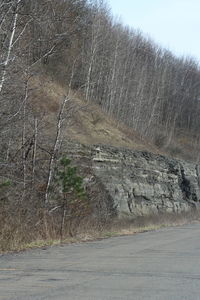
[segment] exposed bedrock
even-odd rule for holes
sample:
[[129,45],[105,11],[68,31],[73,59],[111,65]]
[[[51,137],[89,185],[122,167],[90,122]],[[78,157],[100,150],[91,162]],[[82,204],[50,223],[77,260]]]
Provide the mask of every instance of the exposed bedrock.
[[[98,145],[93,146],[73,145],[70,149],[69,144],[67,154],[79,162],[83,168],[89,168],[88,177],[86,179],[88,186],[97,182],[101,183],[102,202],[106,201],[110,211],[119,215],[128,215],[137,216],[163,212],[176,212],[178,213],[190,210],[191,208],[198,207],[200,200],[200,166],[192,163],[177,160],[146,152],[142,152],[106,146]],[[105,199],[105,195],[109,195],[109,202]]]

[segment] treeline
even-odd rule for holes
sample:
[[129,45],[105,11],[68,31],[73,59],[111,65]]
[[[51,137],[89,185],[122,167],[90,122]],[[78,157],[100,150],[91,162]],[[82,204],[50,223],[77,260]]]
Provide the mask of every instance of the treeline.
[[[198,63],[193,58],[177,58],[167,50],[161,48],[145,37],[141,33],[126,27],[114,20],[106,6],[101,1],[88,4],[86,1],[79,1],[80,5],[79,18],[73,17],[74,22],[70,19],[68,28],[73,24],[71,32],[67,29],[68,37],[68,49],[62,53],[55,55],[55,62],[60,61],[60,66],[51,59],[49,69],[54,66],[53,72],[57,71],[57,79],[62,81],[64,77],[61,71],[68,68],[68,82],[73,68],[72,88],[82,90],[86,99],[100,104],[106,112],[140,132],[142,136],[146,136],[155,142],[161,137],[165,139],[165,144],[170,144],[172,138],[177,131],[183,130],[199,139],[200,120],[199,116],[200,110],[200,71]],[[67,34],[63,28],[58,34]],[[63,61],[65,64],[63,70]]]
[[[72,89],[79,89],[84,95],[86,99],[98,103],[109,114],[140,132],[142,136],[146,136],[154,142],[161,134],[165,139],[165,143],[170,144],[172,137],[178,130],[183,130],[199,139],[200,120],[199,116],[200,110],[200,71],[198,63],[193,58],[177,58],[167,50],[161,48],[138,32],[119,23],[111,16],[108,7],[101,1],[63,1],[62,14],[59,13],[62,2],[54,1],[55,12],[59,15],[53,15],[48,27],[44,25],[41,32],[40,40],[51,42],[48,47],[43,49],[43,54],[53,47],[53,52],[45,57],[46,71],[54,74],[54,78],[64,84],[71,81]],[[40,49],[40,45],[36,45],[34,49]],[[61,23],[55,26],[56,19]],[[41,57],[41,53],[36,58]]]
[[[80,91],[87,101],[93,101],[99,104],[105,112],[138,131],[143,136],[158,144],[169,145],[174,136],[180,131],[185,131],[199,143],[200,117],[200,71],[198,63],[192,58],[177,58],[168,51],[161,48],[138,32],[123,25],[113,18],[106,4],[101,1],[73,0],[0,0],[0,101],[1,105],[0,116],[0,142],[1,177],[14,178],[20,187],[17,193],[23,197],[29,197],[38,181],[43,182],[42,196],[48,203],[48,193],[52,179],[55,161],[62,143],[62,132],[63,121],[70,118],[73,108],[73,104],[70,100],[70,91]],[[68,87],[69,92],[60,102],[60,106],[55,117],[55,130],[47,137],[45,129],[45,111],[39,110],[31,99],[36,96],[41,101],[45,101],[45,96],[37,94],[37,88],[33,83],[35,78],[46,78]],[[41,156],[45,163],[41,166]]]

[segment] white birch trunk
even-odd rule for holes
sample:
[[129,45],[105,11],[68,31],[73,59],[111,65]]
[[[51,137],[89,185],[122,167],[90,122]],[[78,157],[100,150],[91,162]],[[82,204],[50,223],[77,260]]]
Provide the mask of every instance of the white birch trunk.
[[[11,34],[9,42],[8,49],[7,53],[6,58],[3,64],[3,71],[2,76],[0,80],[0,93],[1,93],[6,77],[7,67],[8,63],[9,63],[11,51],[13,44],[13,42],[16,30],[17,21],[18,17],[18,13],[16,12],[14,16],[13,26],[12,27]],[[21,1],[22,0],[17,0],[16,11],[18,6]]]
[[62,142],[62,124],[64,120],[64,111],[67,103],[70,99],[70,95],[72,83],[74,77],[74,73],[76,60],[74,60],[72,69],[70,81],[68,87],[68,94],[64,99],[62,103],[58,117],[57,126],[57,130],[55,139],[54,144],[53,150],[51,156],[49,164],[49,169],[47,182],[45,194],[45,205],[48,205],[49,201],[49,190],[53,176],[55,160],[56,160],[57,154],[60,148],[60,146]]
[[45,204],[48,204],[49,202],[49,197],[48,199],[50,185],[52,180],[54,168],[54,164],[58,151],[60,147],[61,141],[61,132],[63,119],[63,115],[66,104],[69,100],[68,96],[66,96],[62,103],[60,111],[58,116],[57,129],[54,145],[51,157],[50,159],[48,177],[47,184],[45,194]]
[[35,176],[36,160],[37,146],[38,130],[38,120],[39,119],[35,118],[34,123],[34,144],[33,151],[32,166],[32,186],[34,185],[35,181]]
[[26,154],[26,150],[25,146],[26,142],[26,107],[28,95],[28,83],[26,83],[25,94],[24,104],[23,115],[23,123],[22,140],[22,151],[23,169],[23,193],[22,200],[24,199],[26,192],[26,187],[27,171]]
[[87,102],[89,99],[89,97],[91,85],[91,78],[93,66],[95,62],[95,58],[98,45],[98,39],[100,27],[100,19],[96,20],[95,19],[94,24],[92,30],[92,36],[91,49],[91,53],[89,65],[87,75],[86,84],[85,95]]
[[112,114],[113,111],[112,107],[113,109],[113,104],[115,92],[115,85],[117,84],[115,84],[117,65],[118,50],[119,46],[119,37],[118,37],[115,48],[114,59],[112,70],[111,82],[110,86],[111,85],[110,99],[109,103],[108,112],[110,114]]

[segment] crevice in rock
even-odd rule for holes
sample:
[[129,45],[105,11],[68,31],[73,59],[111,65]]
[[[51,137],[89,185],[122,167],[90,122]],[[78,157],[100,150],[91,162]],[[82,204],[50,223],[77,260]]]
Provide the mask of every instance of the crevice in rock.
[[128,198],[127,203],[130,213],[133,213],[132,206],[131,208],[132,201],[130,193],[128,191]]
[[181,170],[180,186],[183,196],[183,199],[186,200],[190,200],[192,195],[191,190],[191,188],[190,181],[186,178],[185,173],[183,166],[181,166],[180,172]]
[[171,174],[178,175],[179,173],[179,171],[176,163],[171,161],[170,160],[168,167],[168,173]]
[[197,179],[198,185],[200,188],[200,166],[198,165],[195,166],[195,167]]

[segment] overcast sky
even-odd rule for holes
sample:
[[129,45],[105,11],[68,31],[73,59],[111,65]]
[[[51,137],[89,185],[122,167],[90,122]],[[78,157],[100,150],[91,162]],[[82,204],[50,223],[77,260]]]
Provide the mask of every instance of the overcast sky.
[[169,49],[175,54],[179,56],[184,55],[188,55],[194,57],[200,62],[200,0],[107,0],[112,10],[113,15],[121,16],[122,23],[129,25],[134,28],[139,29],[146,34],[147,34],[159,45]]

